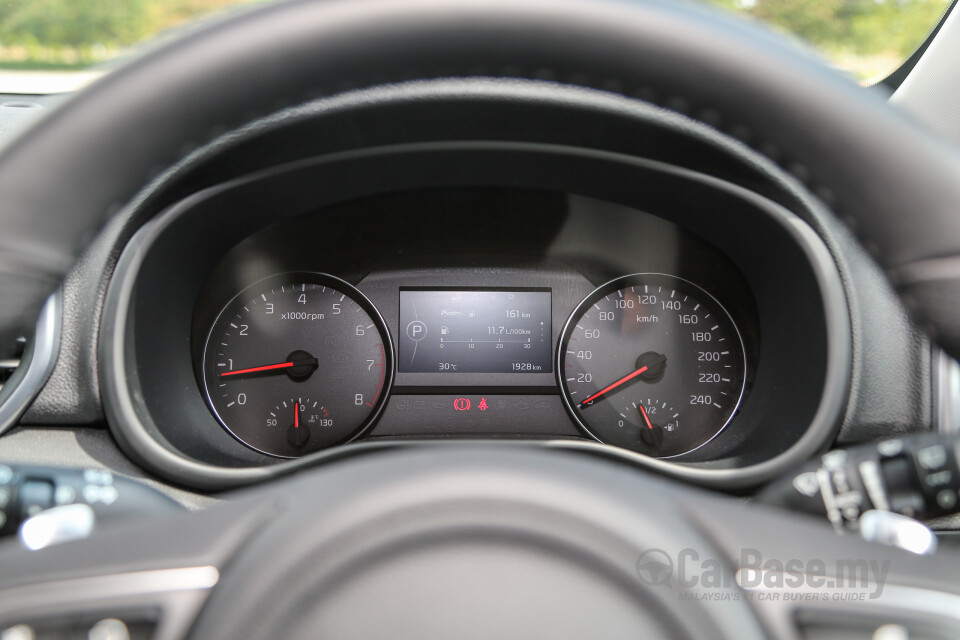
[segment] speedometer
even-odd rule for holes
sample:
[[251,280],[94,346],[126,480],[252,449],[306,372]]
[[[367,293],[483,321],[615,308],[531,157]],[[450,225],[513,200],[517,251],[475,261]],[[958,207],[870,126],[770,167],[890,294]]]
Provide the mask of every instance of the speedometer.
[[634,274],[606,283],[587,297],[573,313],[561,335],[557,371],[566,407],[584,430],[598,440],[662,459],[687,453],[710,441],[728,425],[738,410],[744,393],[746,361],[742,338],[732,318],[718,301],[693,282],[665,274]]

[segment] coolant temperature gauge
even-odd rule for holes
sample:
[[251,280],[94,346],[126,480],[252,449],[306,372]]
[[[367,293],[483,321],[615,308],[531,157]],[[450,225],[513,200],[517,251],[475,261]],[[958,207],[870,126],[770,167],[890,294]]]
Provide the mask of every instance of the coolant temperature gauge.
[[310,441],[313,434],[311,429],[324,430],[334,429],[335,424],[328,410],[318,402],[307,398],[291,398],[275,406],[266,419],[267,427],[282,427],[285,422],[289,423],[286,429],[287,439],[292,446],[300,448]]

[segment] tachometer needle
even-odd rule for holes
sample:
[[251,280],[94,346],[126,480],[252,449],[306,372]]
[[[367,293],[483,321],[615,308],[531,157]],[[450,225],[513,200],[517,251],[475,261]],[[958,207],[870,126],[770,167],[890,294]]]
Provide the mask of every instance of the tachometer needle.
[[291,367],[307,365],[318,366],[318,360],[315,358],[301,359],[280,363],[220,373],[221,377],[266,371],[286,369]]
[[299,421],[300,405],[299,401],[295,403],[295,417],[294,426],[295,428],[299,428]]
[[634,378],[642,374],[648,370],[650,366],[643,366],[613,383],[579,403],[578,407],[581,408],[587,404],[615,389]]

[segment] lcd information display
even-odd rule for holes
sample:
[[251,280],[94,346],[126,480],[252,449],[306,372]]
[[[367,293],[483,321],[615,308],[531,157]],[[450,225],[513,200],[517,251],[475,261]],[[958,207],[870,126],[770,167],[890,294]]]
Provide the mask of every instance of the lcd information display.
[[547,373],[552,371],[551,295],[549,291],[461,290],[424,290],[402,289],[400,293],[400,312],[398,368],[399,372],[428,373]]

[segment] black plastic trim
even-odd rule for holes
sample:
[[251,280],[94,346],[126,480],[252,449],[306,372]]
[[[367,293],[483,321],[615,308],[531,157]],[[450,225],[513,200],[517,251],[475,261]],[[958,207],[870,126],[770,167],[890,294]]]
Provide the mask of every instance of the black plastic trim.
[[0,434],[4,433],[15,426],[47,381],[60,354],[61,329],[62,325],[62,291],[58,289],[45,303],[38,318],[35,332],[28,341],[28,345],[19,365],[0,393]]

